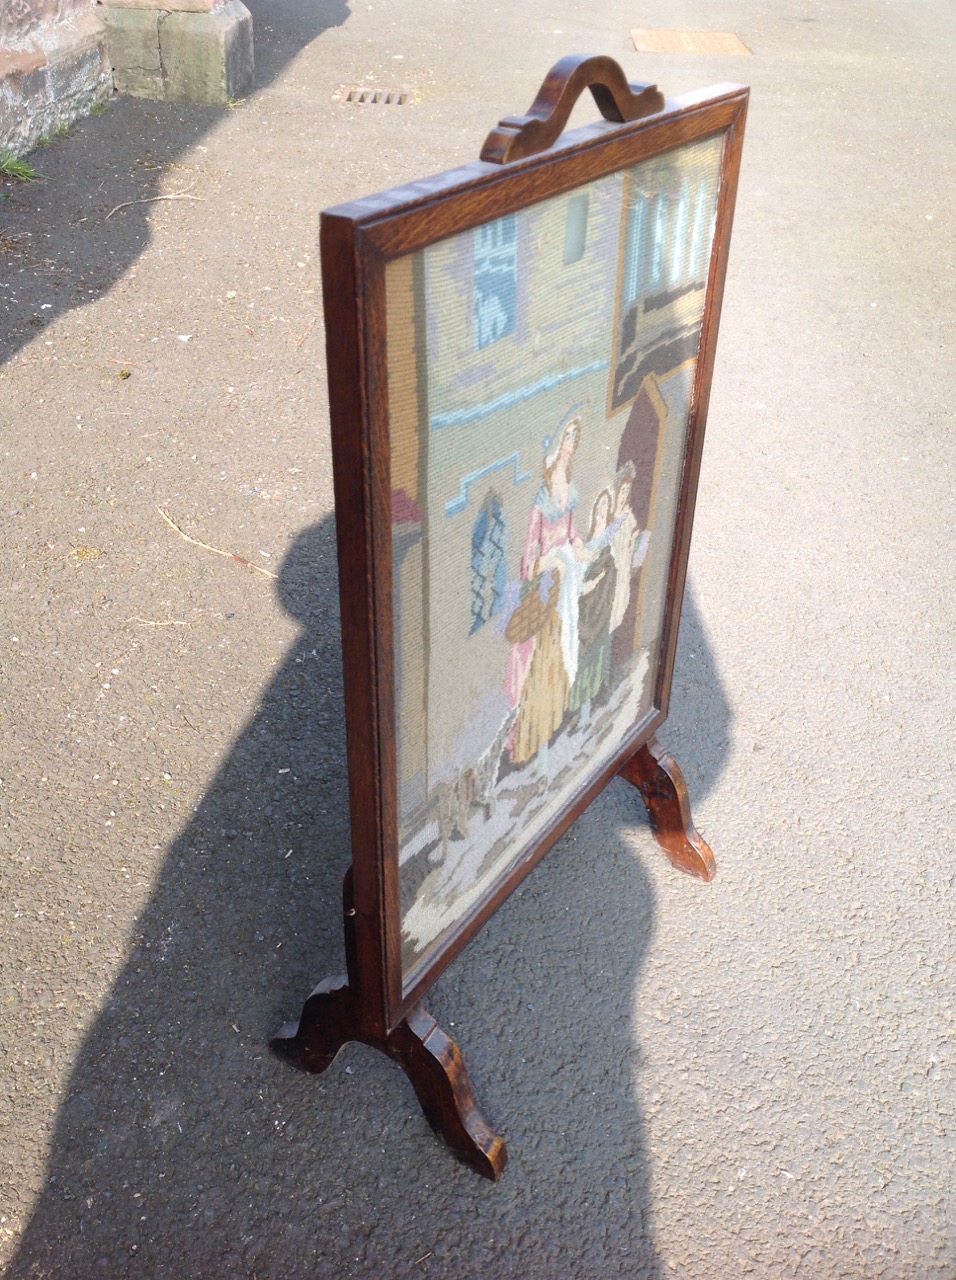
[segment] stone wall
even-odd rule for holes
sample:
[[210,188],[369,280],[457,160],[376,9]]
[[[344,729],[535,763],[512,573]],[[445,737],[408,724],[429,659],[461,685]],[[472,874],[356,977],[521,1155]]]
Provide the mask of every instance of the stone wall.
[[58,23],[69,22],[91,12],[96,6],[97,0],[6,0],[0,10],[0,46],[14,44]]
[[112,73],[104,26],[98,15],[95,0],[6,0],[0,9],[0,148],[20,156],[62,125],[90,112],[92,106],[112,93]]
[[88,113],[95,104],[115,91],[146,98],[223,104],[251,93],[254,87],[253,20],[241,0],[87,0],[0,0],[0,149],[21,156],[62,125]]

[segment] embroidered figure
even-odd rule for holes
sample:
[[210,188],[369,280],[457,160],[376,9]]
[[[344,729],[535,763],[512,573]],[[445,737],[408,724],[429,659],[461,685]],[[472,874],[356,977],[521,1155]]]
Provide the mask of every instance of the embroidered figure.
[[640,533],[631,505],[631,495],[635,474],[634,464],[628,460],[618,471],[615,481],[612,527],[611,548],[616,570],[615,589],[608,630],[615,632],[624,618],[629,604],[632,586],[632,575],[641,565],[647,549],[648,536]]
[[[572,463],[581,438],[581,418],[574,413],[547,445],[543,481],[532,507],[521,568],[523,598],[508,627],[512,642],[505,685],[510,705],[519,709],[509,752],[513,765],[525,764],[546,748],[562,722],[576,672],[578,640],[577,607],[584,562],[592,557],[581,540],[574,519],[579,494],[572,480]],[[536,606],[537,617],[530,635],[526,638],[513,627],[521,609],[527,615],[530,605]]]
[[[616,479],[611,544],[617,574],[614,598],[608,630],[613,638],[608,657],[609,673],[613,685],[629,662],[634,650],[634,642],[631,631],[636,622],[636,606],[632,601],[634,585],[647,553],[650,537],[650,530],[639,530],[633,511],[631,501],[635,470],[633,463],[628,461],[618,471]],[[626,627],[621,624],[630,616],[631,620]]]
[[613,500],[611,491],[606,488],[600,491],[594,502],[587,546],[594,556],[585,571],[578,608],[579,654],[576,677],[570,693],[569,710],[579,712],[585,725],[590,718],[592,703],[599,699],[607,679],[609,662],[610,623],[618,576],[611,544],[613,530],[610,522]]

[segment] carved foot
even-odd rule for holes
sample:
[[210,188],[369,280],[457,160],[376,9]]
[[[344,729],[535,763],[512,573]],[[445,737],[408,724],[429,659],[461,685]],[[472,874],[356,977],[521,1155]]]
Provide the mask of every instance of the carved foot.
[[401,1065],[409,1078],[431,1127],[460,1160],[490,1180],[498,1180],[508,1160],[504,1142],[479,1111],[459,1048],[420,1004],[383,1041],[360,1033],[345,977],[322,982],[306,1000],[299,1023],[286,1025],[270,1042],[270,1049],[284,1061],[305,1072],[318,1073],[325,1071],[348,1040],[364,1041],[388,1054]]
[[299,1023],[286,1024],[270,1042],[270,1048],[275,1055],[303,1072],[317,1073],[326,1070],[345,1043],[352,1038],[352,1013],[346,977],[327,978],[315,988],[304,1004]]
[[427,1119],[435,1132],[458,1158],[486,1178],[497,1180],[503,1172],[507,1161],[507,1152],[502,1138],[489,1124],[477,1106],[462,1056],[458,1047],[420,1004],[389,1035],[384,1046],[385,1051],[403,1067],[411,1082]]
[[716,873],[716,863],[713,852],[693,826],[686,782],[676,760],[652,738],[621,769],[621,776],[638,788],[647,810],[651,826],[657,840],[676,868],[707,881],[711,881]]

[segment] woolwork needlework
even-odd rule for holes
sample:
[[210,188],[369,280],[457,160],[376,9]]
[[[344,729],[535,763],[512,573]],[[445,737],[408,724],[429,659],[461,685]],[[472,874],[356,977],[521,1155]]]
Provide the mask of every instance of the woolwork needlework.
[[669,570],[714,233],[723,136],[679,148],[390,262],[386,272],[403,978],[406,988],[452,930],[478,907],[575,794],[605,767],[654,708]]

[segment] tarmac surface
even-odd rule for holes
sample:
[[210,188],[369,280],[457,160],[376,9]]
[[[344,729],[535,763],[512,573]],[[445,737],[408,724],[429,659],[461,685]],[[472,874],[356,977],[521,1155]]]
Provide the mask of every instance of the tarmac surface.
[[[2,622],[0,1261],[9,1280],[478,1276],[538,1280],[644,1277],[942,1280],[956,1276],[956,873],[953,859],[954,423],[956,12],[944,0],[620,5],[419,0],[414,5],[248,0],[256,21],[257,93],[229,111],[120,99],[31,158],[45,180],[5,189],[0,203]],[[266,1041],[321,977],[342,970],[339,884],[349,857],[330,457],[316,235],[322,207],[470,160],[501,115],[524,111],[557,56],[603,51],[671,94],[730,79],[753,86],[671,715],[661,737],[687,773],[697,823],[719,859],[710,887],[674,872],[653,840],[633,790],[614,782],[438,983],[428,1004],[462,1047],[482,1106],[507,1139],[511,1163],[497,1186],[458,1166],[432,1136],[403,1073],[380,1053],[350,1045],[323,1077],[300,1076],[270,1057]],[[636,55],[627,31],[635,25],[736,31],[753,56]],[[418,90],[410,107],[350,107],[333,95],[353,83]],[[209,549],[239,553],[273,578]]]

